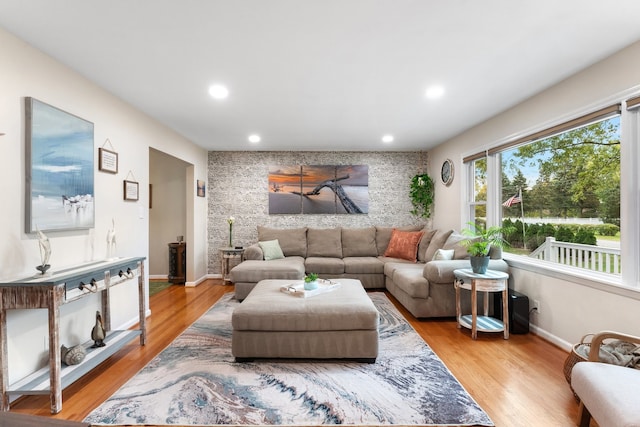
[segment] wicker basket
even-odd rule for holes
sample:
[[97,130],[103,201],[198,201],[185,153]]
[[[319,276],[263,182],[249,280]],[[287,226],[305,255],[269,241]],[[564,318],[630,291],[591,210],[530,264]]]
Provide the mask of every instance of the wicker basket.
[[[585,342],[587,338],[595,336],[592,334],[587,334],[582,337],[580,343],[574,345],[564,364],[563,370],[565,378],[573,393],[573,389],[571,385],[571,374],[572,370],[576,363],[577,363],[589,360],[582,355],[576,350],[581,346],[590,347],[590,342]],[[575,392],[573,394],[577,401],[579,401],[579,399]]]

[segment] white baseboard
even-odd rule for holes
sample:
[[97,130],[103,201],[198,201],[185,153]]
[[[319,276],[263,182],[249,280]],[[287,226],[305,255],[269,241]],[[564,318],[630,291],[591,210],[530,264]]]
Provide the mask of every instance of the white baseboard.
[[562,339],[535,325],[530,324],[530,328],[533,333],[548,341],[562,349],[569,352],[573,349],[573,344],[566,341]]
[[221,274],[208,274],[195,281],[191,282],[187,282],[185,283],[185,287],[195,287],[202,283],[203,282],[209,279],[222,278]]

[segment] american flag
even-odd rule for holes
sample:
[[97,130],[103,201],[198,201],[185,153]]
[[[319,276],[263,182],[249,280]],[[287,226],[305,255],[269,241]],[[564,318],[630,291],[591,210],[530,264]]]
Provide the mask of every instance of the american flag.
[[520,203],[521,203],[522,199],[521,198],[520,193],[521,192],[517,193],[505,201],[502,205],[505,207],[510,207],[515,204]]

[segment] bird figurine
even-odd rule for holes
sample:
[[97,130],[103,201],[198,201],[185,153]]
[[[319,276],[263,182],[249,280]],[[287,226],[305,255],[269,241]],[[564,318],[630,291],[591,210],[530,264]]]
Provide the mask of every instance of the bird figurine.
[[94,343],[91,348],[104,347],[105,345],[104,340],[106,336],[106,332],[103,326],[101,313],[98,310],[96,313],[96,321],[94,326],[91,332],[91,338],[93,339]]

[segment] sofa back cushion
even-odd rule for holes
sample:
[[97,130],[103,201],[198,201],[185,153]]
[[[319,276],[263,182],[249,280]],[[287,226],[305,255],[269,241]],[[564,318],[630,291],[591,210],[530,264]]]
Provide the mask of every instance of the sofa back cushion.
[[427,250],[433,237],[437,231],[436,229],[431,230],[426,227],[423,229],[424,233],[422,238],[420,241],[418,249],[418,262],[427,262],[432,259],[426,259],[425,256]]
[[317,229],[309,228],[307,231],[307,257],[326,257],[341,258],[343,257],[342,246],[342,238],[341,227],[328,229]]
[[261,241],[278,240],[280,246],[284,255],[287,256],[296,256],[307,257],[307,228],[287,229],[277,229],[260,226],[258,226],[258,240]]
[[453,233],[453,230],[437,230],[433,236],[426,251],[424,256],[425,261],[429,261],[432,260],[434,255],[437,250],[443,248],[445,243],[450,235]]
[[342,249],[343,257],[353,257],[378,256],[376,241],[376,227],[369,227],[367,228],[342,228]]
[[454,255],[453,259],[469,259],[470,255],[467,250],[468,249],[459,242],[470,239],[472,242],[474,239],[456,232],[453,232],[447,239],[443,246],[443,249],[454,250]]
[[[376,227],[376,244],[377,248],[378,256],[384,256],[385,253],[390,241],[393,228],[391,227]],[[397,227],[398,230],[405,231],[419,231],[424,227],[419,225],[411,226]]]

